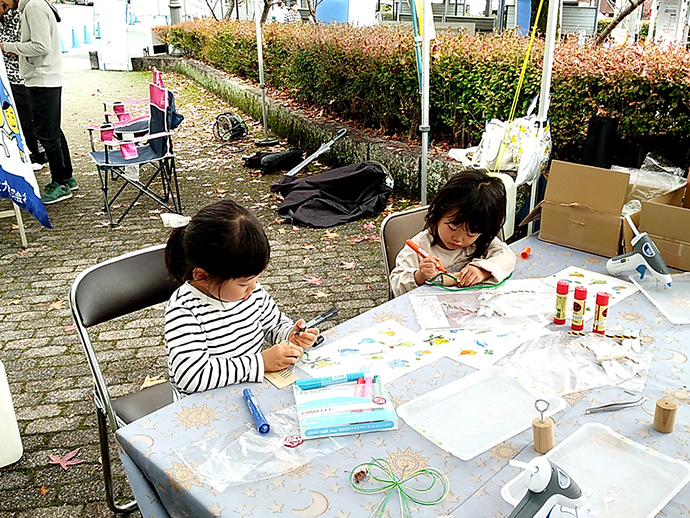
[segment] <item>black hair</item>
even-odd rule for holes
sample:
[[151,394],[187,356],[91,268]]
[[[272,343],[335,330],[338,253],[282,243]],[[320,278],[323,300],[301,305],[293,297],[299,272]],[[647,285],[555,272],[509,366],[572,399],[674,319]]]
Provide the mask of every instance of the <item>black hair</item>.
[[170,233],[165,252],[166,266],[171,277],[181,282],[192,280],[194,268],[200,268],[207,272],[208,278],[218,283],[242,277],[252,277],[258,275],[267,267],[270,257],[270,243],[260,223],[252,213],[232,200],[226,199],[202,208],[185,227],[177,228]]
[[466,224],[469,231],[474,234],[481,234],[475,242],[475,249],[471,258],[477,258],[484,255],[491,242],[499,233],[505,221],[506,215],[506,192],[503,182],[498,178],[487,174],[481,170],[473,170],[469,169],[456,174],[440,189],[429,206],[428,212],[425,218],[425,229],[429,229],[433,237],[432,245],[440,244],[440,239],[438,233],[438,227],[443,217],[452,211],[456,211],[450,223],[454,226],[460,226]]

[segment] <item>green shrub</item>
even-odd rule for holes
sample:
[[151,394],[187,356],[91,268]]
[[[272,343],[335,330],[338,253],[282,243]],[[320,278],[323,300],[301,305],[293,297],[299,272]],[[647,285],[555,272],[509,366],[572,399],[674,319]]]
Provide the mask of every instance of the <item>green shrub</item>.
[[[690,54],[682,48],[665,49],[649,44],[617,48],[579,47],[574,40],[557,45],[554,62],[549,116],[556,158],[579,162],[589,119],[597,114],[620,118],[619,133],[628,147],[621,165],[636,165],[643,150],[665,148],[667,157],[683,167],[687,161],[688,137],[690,133]],[[270,24],[263,26],[265,82],[346,121],[350,119],[390,135],[417,136],[421,117],[420,97],[412,33],[408,26],[382,26],[359,28],[344,24]],[[459,33],[440,32],[432,43],[430,114],[432,137],[464,147],[478,143],[486,121],[495,117],[506,121],[509,116],[528,40],[511,32],[472,36],[463,31]],[[231,74],[258,80],[255,27],[251,22],[203,21],[156,29],[162,37],[189,56],[200,59]],[[529,58],[524,85],[518,100],[516,116],[524,115],[529,102],[540,89],[543,41],[538,39]]]

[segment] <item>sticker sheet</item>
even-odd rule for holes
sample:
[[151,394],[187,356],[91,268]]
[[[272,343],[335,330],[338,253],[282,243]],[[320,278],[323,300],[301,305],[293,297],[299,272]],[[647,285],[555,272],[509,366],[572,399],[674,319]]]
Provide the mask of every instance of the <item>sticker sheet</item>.
[[295,365],[296,368],[315,377],[334,376],[361,371],[367,375],[379,375],[387,383],[421,366],[429,363],[445,355],[443,348],[438,346],[448,343],[448,338],[428,339],[394,321],[387,321],[344,337],[334,342],[323,345],[313,350],[308,350]]

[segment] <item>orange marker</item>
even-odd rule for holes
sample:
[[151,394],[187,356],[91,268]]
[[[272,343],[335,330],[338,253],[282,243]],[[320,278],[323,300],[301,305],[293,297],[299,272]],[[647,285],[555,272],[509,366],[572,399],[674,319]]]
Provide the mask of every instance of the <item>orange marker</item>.
[[407,240],[406,243],[409,246],[419,255],[423,258],[431,257],[437,269],[442,272],[447,273],[447,271],[436,257],[432,256],[427,252],[421,248],[415,243],[410,240]]

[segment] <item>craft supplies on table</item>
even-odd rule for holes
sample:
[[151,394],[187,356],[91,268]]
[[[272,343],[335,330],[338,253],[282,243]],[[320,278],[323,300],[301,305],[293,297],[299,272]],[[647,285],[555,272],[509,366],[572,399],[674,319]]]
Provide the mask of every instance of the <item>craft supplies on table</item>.
[[[653,518],[690,480],[690,464],[666,456],[616,433],[609,427],[594,422],[583,426],[544,456],[562,469],[577,482],[586,498],[586,503],[577,511],[580,518],[598,517],[615,518]],[[508,503],[516,505],[528,491],[522,481],[522,475],[518,475],[502,488],[501,494]]]
[[632,276],[629,278],[663,315],[673,324],[690,324],[690,271],[685,273],[672,275],[672,289],[662,285],[652,276],[648,276],[641,280],[638,276]]
[[[596,293],[600,291],[607,291],[610,295],[609,308],[633,294],[637,292],[638,288],[633,284],[614,277],[571,266],[542,279],[555,290],[558,281],[564,280],[570,283],[572,287],[581,286],[587,288],[587,298],[585,302],[585,310],[583,318],[585,322],[593,318],[595,305]],[[566,318],[572,319],[573,307],[572,297],[568,305],[567,314]]]
[[293,386],[301,435],[306,439],[330,436],[345,435],[375,431],[393,430],[398,428],[398,418],[389,395],[379,376],[377,377],[375,389],[372,377],[360,378],[356,381],[326,385],[309,389],[302,389],[297,385]]
[[469,460],[500,443],[529,428],[532,423],[535,400],[542,399],[548,402],[548,410],[544,415],[549,417],[565,408],[565,400],[554,394],[550,394],[530,385],[524,385],[516,378],[497,368],[492,368],[469,375],[428,393],[398,407],[398,414],[406,423],[425,437],[462,460]]

